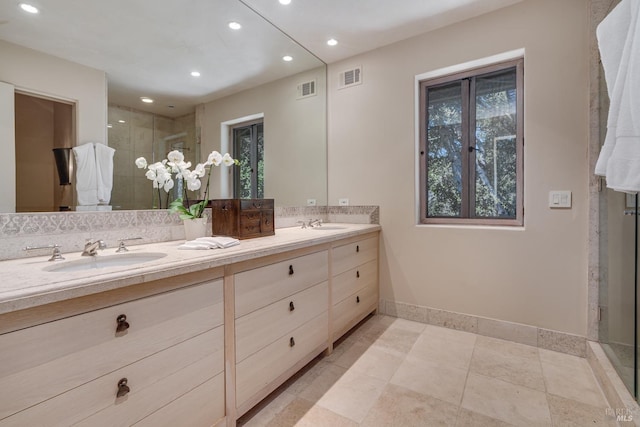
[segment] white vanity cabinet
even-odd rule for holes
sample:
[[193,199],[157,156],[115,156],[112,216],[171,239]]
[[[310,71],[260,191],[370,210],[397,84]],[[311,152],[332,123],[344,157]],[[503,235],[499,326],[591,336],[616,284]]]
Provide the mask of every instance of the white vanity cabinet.
[[281,235],[253,241],[254,248],[193,254],[197,262],[180,263],[191,255],[174,255],[174,265],[168,263],[151,268],[102,273],[96,277],[76,276],[68,284],[64,296],[53,299],[44,292],[18,309],[7,309],[8,299],[2,301],[4,312],[0,316],[0,427],[17,426],[180,426],[189,427],[234,426],[238,419],[322,352],[331,352],[335,341],[378,307],[378,227],[363,226],[342,232],[297,230],[281,231]]
[[[0,323],[6,318],[15,330],[0,334],[0,426],[54,426],[81,425],[92,426],[166,425],[211,426],[224,417],[224,347],[223,282],[221,270],[176,277],[130,289],[107,292],[38,308],[35,313],[26,312],[0,316]],[[51,321],[21,328],[25,324],[33,323],[32,318],[46,319]],[[199,283],[177,288],[190,281]]]
[[336,242],[333,246],[331,252],[332,278],[331,296],[332,316],[331,329],[332,341],[336,340],[370,313],[378,308],[378,239],[377,234],[373,236],[352,238],[348,240]]
[[288,258],[262,266],[238,272],[233,278],[235,293],[235,395],[237,416],[241,415],[265,397],[285,380],[326,348],[328,343],[328,250],[322,250],[311,254]]

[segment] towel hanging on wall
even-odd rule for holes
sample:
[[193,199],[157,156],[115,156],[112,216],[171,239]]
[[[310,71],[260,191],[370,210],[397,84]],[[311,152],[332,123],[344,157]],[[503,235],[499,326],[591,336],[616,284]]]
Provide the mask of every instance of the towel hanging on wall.
[[76,162],[76,189],[78,200],[78,205],[84,206],[103,205],[109,205],[113,180],[113,158],[115,150],[103,144],[97,143],[87,143],[73,148],[74,155]]
[[597,35],[610,103],[605,141],[596,165],[595,174],[606,176],[607,186],[615,190],[634,193],[640,191],[640,96],[640,24],[640,0],[622,0],[597,27]]

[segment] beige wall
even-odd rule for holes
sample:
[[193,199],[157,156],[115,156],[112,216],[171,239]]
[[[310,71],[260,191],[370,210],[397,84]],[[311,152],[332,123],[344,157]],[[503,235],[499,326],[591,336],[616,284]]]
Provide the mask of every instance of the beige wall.
[[[6,158],[11,159],[15,158],[15,145],[1,142],[4,141],[14,141],[15,136],[14,95],[14,86],[0,81],[0,148]],[[0,212],[15,212],[15,199],[16,195],[15,176],[15,163],[10,161],[5,163],[4,167],[0,168],[0,181],[4,184],[0,186]]]
[[[337,198],[348,197],[351,204],[379,204],[383,235],[381,254],[381,298],[586,335],[587,279],[587,233],[588,53],[588,3],[583,0],[526,0],[516,5],[330,65],[328,70],[329,152],[329,204],[337,204]],[[468,227],[416,226],[415,169],[415,75],[521,48],[525,48],[525,227],[520,229]],[[358,65],[363,66],[363,85],[337,91],[339,72]],[[547,207],[549,190],[572,190],[573,210],[552,210]]]
[[[204,159],[213,149],[221,151],[221,123],[255,114],[264,113],[265,174],[265,198],[274,198],[277,206],[305,206],[308,198],[316,198],[318,205],[326,204],[327,191],[326,174],[326,137],[325,68],[320,68],[286,78],[205,104],[198,109],[197,123],[201,128],[202,154]],[[314,78],[317,80],[317,96],[296,100],[296,85]]]
[[[75,104],[75,129],[71,132],[77,136],[70,145],[80,144],[92,141],[106,143],[107,96],[106,76],[104,72],[64,60],[13,44],[0,40],[0,81],[14,86],[16,91],[63,100]],[[15,191],[10,194],[3,190],[1,212],[11,212],[15,210]],[[59,189],[54,204],[68,204],[72,197],[69,187]],[[0,148],[5,152],[14,152],[14,135],[9,138],[5,137],[0,140]],[[0,103],[11,107],[13,115],[13,91],[4,90],[1,94]],[[3,175],[6,179],[2,180],[6,186],[15,188],[15,172],[4,171]],[[53,158],[51,154],[51,165],[53,166]]]
[[19,90],[76,102],[76,109],[77,143],[96,142],[106,143],[107,95],[106,77],[105,72],[84,66],[0,40],[0,80],[14,85]]

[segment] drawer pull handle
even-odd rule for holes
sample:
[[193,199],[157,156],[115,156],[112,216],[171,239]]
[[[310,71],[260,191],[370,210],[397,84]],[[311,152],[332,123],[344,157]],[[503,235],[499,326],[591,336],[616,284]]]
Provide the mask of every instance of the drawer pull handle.
[[289,265],[289,275],[293,275],[294,274],[294,270],[292,265]]
[[359,278],[360,278],[360,274],[358,270],[356,273],[356,277]]
[[130,387],[127,386],[127,382],[128,382],[127,378],[123,378],[118,382],[118,386],[117,397],[122,397],[126,395],[130,392]]
[[359,303],[360,303],[360,299],[358,295],[356,298],[356,302]]
[[294,347],[295,345],[295,341],[293,336],[292,338],[291,336],[290,341],[289,343],[290,347]]
[[128,322],[126,320],[126,315],[122,314],[117,317],[117,324],[116,333],[118,333],[126,331],[130,326]]
[[359,245],[357,245],[356,248],[356,252],[359,252]]
[[295,309],[294,302],[292,301],[290,301],[289,306],[289,311],[294,311]]

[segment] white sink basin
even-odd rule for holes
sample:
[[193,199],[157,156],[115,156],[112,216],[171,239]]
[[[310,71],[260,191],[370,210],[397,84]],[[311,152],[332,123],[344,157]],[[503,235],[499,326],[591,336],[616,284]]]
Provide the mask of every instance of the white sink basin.
[[344,226],[334,225],[330,225],[326,224],[328,225],[317,226],[310,228],[313,230],[324,231],[339,230],[347,228]]
[[102,254],[73,261],[58,263],[45,267],[44,270],[51,272],[70,272],[97,269],[112,267],[134,265],[156,260],[165,257],[166,253],[154,252],[142,252],[140,253],[126,253],[102,256]]

